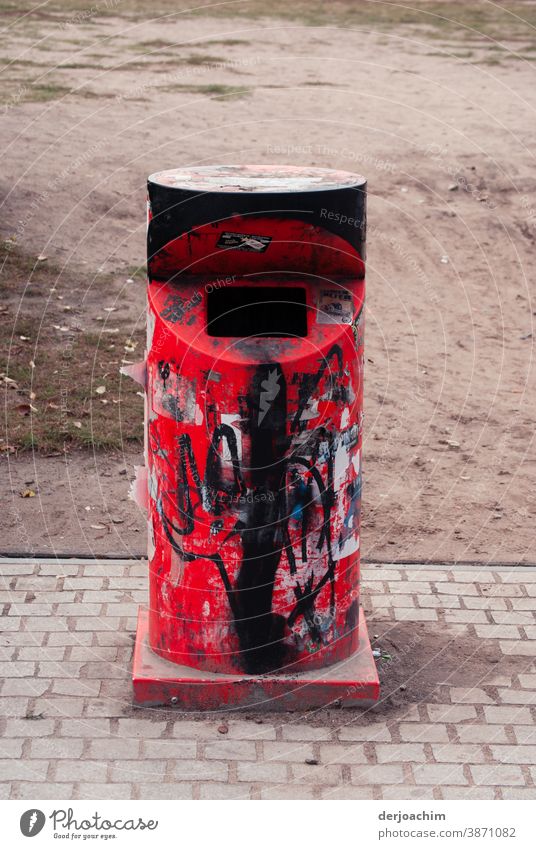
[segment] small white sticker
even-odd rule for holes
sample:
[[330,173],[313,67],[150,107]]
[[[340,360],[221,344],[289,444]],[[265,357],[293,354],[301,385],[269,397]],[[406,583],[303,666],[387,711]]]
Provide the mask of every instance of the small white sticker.
[[317,323],[324,324],[351,324],[353,316],[353,302],[352,295],[347,290],[341,289],[324,289],[319,292],[318,300]]

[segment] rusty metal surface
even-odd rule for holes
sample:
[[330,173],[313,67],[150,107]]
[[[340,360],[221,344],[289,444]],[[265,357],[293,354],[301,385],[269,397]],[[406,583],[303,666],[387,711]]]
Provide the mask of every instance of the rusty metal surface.
[[[146,467],[139,471],[133,494],[149,516],[150,609],[140,626],[153,655],[181,667],[180,681],[188,682],[183,667],[203,675],[227,676],[227,689],[208,688],[200,703],[208,708],[208,695],[232,704],[246,680],[253,680],[249,698],[281,696],[291,676],[326,671],[307,686],[306,704],[331,696],[344,685],[332,678],[333,665],[354,657],[368,643],[365,624],[359,620],[359,584],[364,310],[365,180],[350,174],[313,169],[218,166],[165,172],[149,179],[149,228],[148,332],[146,359],[132,374],[146,388]],[[158,662],[143,683],[135,680],[136,698],[145,703],[162,696],[162,686],[150,684]],[[370,647],[366,656],[367,698],[377,693]]]
[[205,192],[251,192],[258,193],[319,191],[354,186],[362,186],[365,182],[365,177],[349,172],[309,167],[281,166],[256,166],[218,165],[169,170],[155,173],[148,178],[150,182],[168,186],[185,188]]
[[187,666],[181,666],[162,659],[151,650],[148,637],[148,612],[142,608],[139,614],[133,666],[133,683],[135,702],[141,706],[171,705],[179,710],[198,711],[213,711],[249,709],[261,712],[272,712],[334,706],[341,707],[368,707],[379,699],[379,678],[372,654],[365,618],[361,611],[360,640],[355,652],[343,661],[322,670],[295,674],[249,675],[229,675],[203,672]]

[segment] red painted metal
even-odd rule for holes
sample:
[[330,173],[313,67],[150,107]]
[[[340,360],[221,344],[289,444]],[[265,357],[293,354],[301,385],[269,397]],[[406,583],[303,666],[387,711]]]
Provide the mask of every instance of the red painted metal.
[[[172,698],[187,708],[250,704],[307,706],[338,698],[347,703],[378,698],[378,681],[359,604],[359,529],[362,431],[365,183],[354,175],[310,169],[254,169],[225,167],[159,174],[150,178],[149,233],[148,338],[145,367],[146,397],[146,473],[138,478],[148,494],[150,593],[149,615],[140,615],[134,671],[135,700],[145,704],[165,703]],[[221,316],[221,304],[227,302],[231,315]],[[246,304],[262,297],[262,307]],[[284,325],[285,336],[274,335]]]
[[307,670],[298,674],[275,673],[255,676],[212,673],[166,661],[150,649],[148,637],[148,611],[140,608],[133,666],[133,685],[135,701],[143,706],[176,705],[183,709],[218,712],[246,708],[259,711],[301,710],[305,708],[338,707],[367,707],[379,699],[379,681],[369,642],[364,615],[361,611],[358,649],[346,659],[320,670]]

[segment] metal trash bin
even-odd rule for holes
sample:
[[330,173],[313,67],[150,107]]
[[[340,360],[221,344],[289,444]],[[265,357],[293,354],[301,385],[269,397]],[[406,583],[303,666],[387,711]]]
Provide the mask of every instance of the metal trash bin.
[[362,441],[364,268],[366,181],[350,173],[311,168],[216,166],[167,171],[151,175],[148,184],[148,304],[146,361],[130,371],[146,388],[145,468],[139,471],[134,495],[148,512],[150,609],[140,611],[133,672],[134,698],[140,704],[175,704],[190,710],[251,706],[274,709],[371,702],[379,697],[379,684],[359,600],[359,537]]

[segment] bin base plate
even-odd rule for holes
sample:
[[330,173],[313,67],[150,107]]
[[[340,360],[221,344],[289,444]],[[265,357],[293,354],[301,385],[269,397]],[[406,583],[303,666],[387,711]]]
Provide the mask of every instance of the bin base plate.
[[148,641],[148,610],[140,607],[133,664],[134,702],[141,706],[169,705],[184,711],[219,711],[246,708],[260,712],[317,708],[337,705],[343,707],[367,707],[379,699],[379,680],[369,641],[365,618],[362,609],[359,621],[359,646],[357,651],[347,659],[325,668],[288,674],[273,673],[260,675],[210,673],[165,660],[151,650]]

